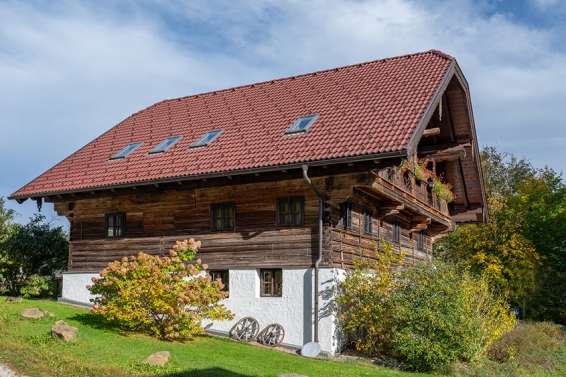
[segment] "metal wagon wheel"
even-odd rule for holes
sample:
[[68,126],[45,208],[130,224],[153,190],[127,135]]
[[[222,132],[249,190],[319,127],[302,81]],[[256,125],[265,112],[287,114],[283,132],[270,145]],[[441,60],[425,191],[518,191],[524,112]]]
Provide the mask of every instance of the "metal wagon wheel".
[[285,335],[285,331],[282,325],[276,323],[272,323],[264,328],[259,335],[259,341],[263,344],[269,346],[274,347],[278,346],[282,342]]
[[257,320],[251,317],[245,317],[237,322],[232,333],[234,337],[239,340],[246,341],[250,341],[256,338],[258,334],[259,330],[259,324]]

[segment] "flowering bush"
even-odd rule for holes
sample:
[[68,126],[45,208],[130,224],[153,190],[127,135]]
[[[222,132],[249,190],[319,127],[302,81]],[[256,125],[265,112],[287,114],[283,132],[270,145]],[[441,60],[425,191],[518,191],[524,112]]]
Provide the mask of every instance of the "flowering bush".
[[440,198],[444,199],[449,203],[453,201],[456,197],[452,190],[453,186],[449,183],[444,183],[443,175],[437,176],[434,171],[427,169],[426,163],[419,161],[415,162],[412,160],[404,160],[397,170],[404,174],[412,174],[419,180],[428,182],[432,182],[432,191]]
[[94,304],[91,312],[101,315],[106,319],[118,323],[122,328],[148,332],[164,339],[183,339],[202,332],[201,323],[203,319],[220,320],[232,320],[234,315],[218,302],[227,296],[227,292],[222,292],[223,285],[220,280],[212,281],[210,276],[202,273],[208,267],[199,260],[194,264],[186,263],[194,258],[201,244],[191,239],[176,244],[167,257],[162,258],[142,253],[110,263],[100,274],[101,278],[92,278],[94,286],[87,286],[91,293],[99,296],[93,300]]

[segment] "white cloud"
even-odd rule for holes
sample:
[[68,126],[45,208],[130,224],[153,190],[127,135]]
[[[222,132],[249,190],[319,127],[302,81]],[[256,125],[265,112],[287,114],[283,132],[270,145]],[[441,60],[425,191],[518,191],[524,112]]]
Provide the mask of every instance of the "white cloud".
[[[161,100],[343,65],[431,49],[439,49],[456,57],[470,84],[480,144],[497,142],[508,149],[533,160],[539,166],[546,163],[557,170],[563,170],[566,151],[557,141],[566,138],[562,109],[566,91],[566,53],[557,47],[561,29],[542,24],[538,26],[520,24],[506,12],[487,7],[485,2],[433,0],[419,1],[397,0],[366,1],[358,0],[330,0],[274,2],[269,0],[189,2],[159,0],[113,4],[67,0],[47,4],[4,1],[0,13],[0,128],[4,142],[0,157],[7,162],[1,167],[0,196],[6,196],[132,113]],[[564,8],[559,2],[537,0],[535,5],[552,13]]]

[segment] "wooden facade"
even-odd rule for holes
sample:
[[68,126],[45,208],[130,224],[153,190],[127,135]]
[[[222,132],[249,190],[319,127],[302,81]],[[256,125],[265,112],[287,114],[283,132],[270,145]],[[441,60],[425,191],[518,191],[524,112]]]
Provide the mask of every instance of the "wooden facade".
[[[297,170],[216,180],[186,182],[109,191],[105,193],[85,193],[72,196],[50,198],[59,214],[67,217],[71,223],[69,271],[100,271],[110,262],[141,251],[155,255],[166,255],[177,240],[192,238],[203,242],[198,256],[213,269],[224,269],[258,267],[311,267],[318,256],[318,198]],[[352,266],[352,258],[363,252],[370,258],[374,253],[374,245],[379,245],[382,239],[407,252],[407,264],[431,254],[433,238],[450,227],[450,220],[447,209],[442,213],[424,200],[418,191],[394,186],[396,177],[386,174],[392,167],[376,168],[376,163],[362,163],[355,166],[344,166],[321,167],[310,171],[313,184],[325,195],[324,218],[323,261],[321,266],[347,268]],[[304,205],[302,225],[289,227],[276,225],[276,199],[302,197]],[[235,208],[234,230],[214,231],[211,224],[211,206],[230,202]],[[119,238],[107,238],[105,216],[113,213],[125,213],[125,234]],[[351,204],[351,225],[347,230],[341,222],[340,205],[345,202]],[[429,225],[423,227],[424,247],[418,250],[415,224],[425,221]],[[371,233],[364,232],[363,223],[363,212],[371,212]],[[400,242],[393,242],[392,224],[399,224],[401,229]],[[421,207],[433,214],[432,219]],[[425,185],[415,186],[426,191]],[[428,193],[438,201],[443,201]],[[398,196],[393,195],[396,189]]]

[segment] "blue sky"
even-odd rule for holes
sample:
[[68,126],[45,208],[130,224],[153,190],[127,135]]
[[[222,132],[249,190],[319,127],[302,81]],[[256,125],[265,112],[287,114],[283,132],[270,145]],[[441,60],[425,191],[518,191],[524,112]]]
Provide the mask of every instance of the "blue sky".
[[[469,82],[478,137],[480,145],[493,145],[531,160],[536,167],[547,166],[563,172],[566,159],[566,117],[563,111],[566,104],[566,2],[559,0],[413,0],[217,1],[97,1],[61,0],[54,2],[0,0],[0,160],[0,196],[7,196],[133,113],[162,100],[388,57],[433,49],[439,49],[455,57]],[[9,200],[7,206],[20,213],[19,222],[25,222],[36,210],[34,202],[28,201],[21,205]],[[49,202],[41,212],[49,217],[55,215]],[[61,217],[58,224],[65,225],[67,221]]]

